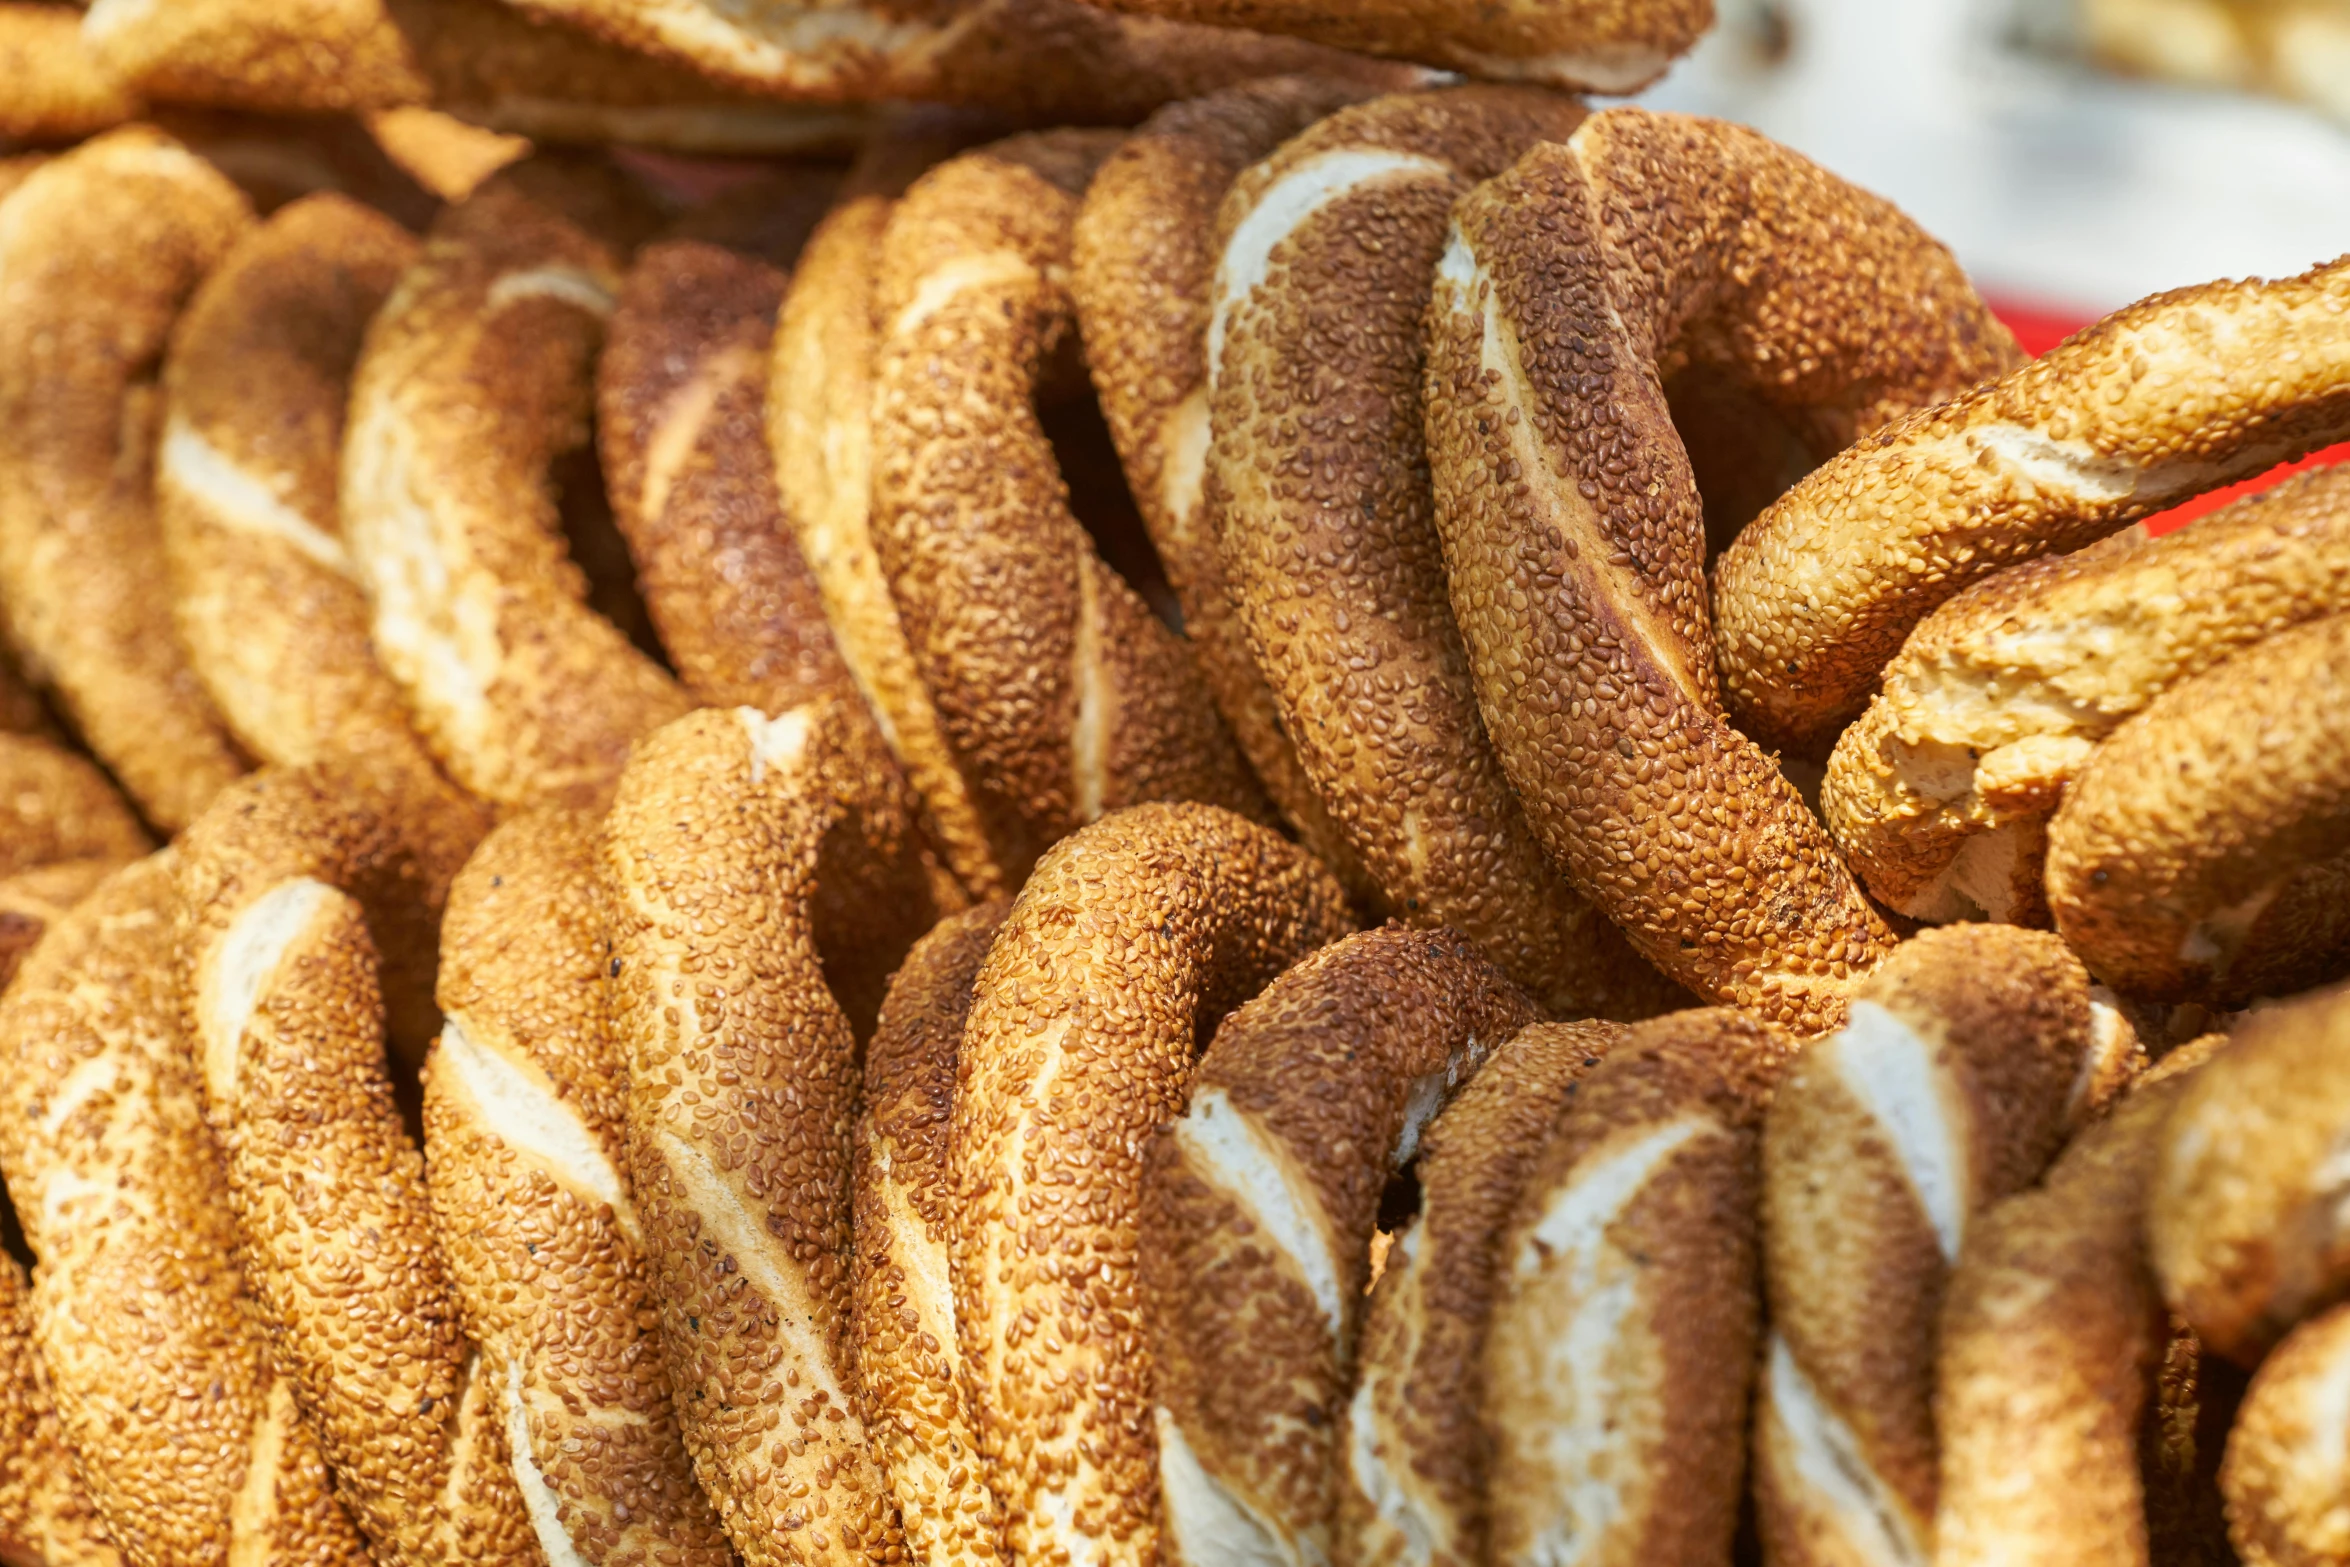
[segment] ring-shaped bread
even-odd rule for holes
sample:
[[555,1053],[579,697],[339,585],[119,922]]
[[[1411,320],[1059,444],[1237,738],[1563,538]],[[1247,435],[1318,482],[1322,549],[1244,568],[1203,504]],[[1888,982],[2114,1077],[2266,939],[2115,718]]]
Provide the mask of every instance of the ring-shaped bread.
[[1155,1560],[1159,1535],[1148,1341],[1142,1327],[1137,1255],[1143,1148],[1151,1132],[1180,1112],[1199,1046],[1222,1018],[1302,957],[1352,929],[1343,890],[1316,860],[1272,831],[1214,806],[1150,804],[1115,813],[1063,840],[1039,862],[987,956],[964,1035],[952,1126],[952,1277],[963,1374],[971,1391],[985,1479],[1004,1508],[1009,1558],[1137,1564]]
[[40,735],[0,733],[0,876],[12,876],[60,861],[94,859],[127,860],[145,853],[151,845],[135,814],[100,770],[86,758]]
[[2350,608],[2350,466],[2306,474],[2158,539],[2135,527],[2068,555],[2045,557],[2004,571],[1959,594],[1921,621],[1886,670],[1872,706],[1837,741],[1821,792],[1822,812],[1840,849],[1872,894],[1908,917],[1938,921],[1975,917],[2044,926],[2046,823],[2098,744],[2164,690],[2278,630]]
[[1976,297],[1949,254],[1896,210],[1752,131],[1720,122],[1619,108],[1591,117],[1566,142],[1538,148],[1456,207],[1429,314],[1428,445],[1451,595],[1495,747],[1541,842],[1646,958],[1694,991],[1811,1032],[1835,1025],[1849,984],[1894,943],[1775,760],[1729,724],[1721,702],[1706,594],[1704,521],[1687,458],[1662,395],[1665,369],[1700,364],[1755,394],[1820,454],[2013,362],[2013,340]]
[[1736,719],[1766,744],[1817,754],[1866,706],[1881,671],[1923,617],[1962,589],[2009,564],[2079,548],[2136,519],[2350,436],[2350,257],[2289,280],[2216,282],[2152,297],[2117,312],[2025,367],[1978,360],[1974,375],[2007,374],[1879,431],[1823,464],[1754,521],[1714,565],[1713,606],[1723,684]]
[[1940,1567],[2070,1567],[2087,1560],[2142,1567],[2149,1561],[2148,1483],[2141,1469],[2141,1427],[2168,1334],[2142,1232],[2164,1121],[2226,1039],[2210,1036],[2173,1051],[2065,1148],[2040,1185],[1991,1206],[1973,1220],[1947,1286],[1936,1365],[1934,1420],[1940,1447],[1933,1561]]
[[1304,770],[1392,909],[1409,922],[1459,929],[1557,1016],[1644,1016],[1674,1004],[1676,992],[1639,961],[1547,856],[1496,757],[1446,585],[1423,432],[1423,315],[1453,202],[1537,142],[1568,135],[1585,113],[1576,99],[1532,88],[1469,87],[1391,96],[1337,111],[1236,180],[1217,220],[1221,246],[1207,347],[1211,438],[1206,501],[1237,614]]
[[1185,645],[1103,559],[1075,514],[1037,406],[1057,361],[1074,348],[1075,316],[1068,289],[1072,224],[1092,172],[1121,139],[1117,132],[1055,131],[1017,137],[953,159],[918,180],[892,211],[878,254],[872,399],[872,535],[912,652],[996,862],[1016,881],[1054,841],[1109,812],[1146,801],[1187,798],[1254,813],[1265,808]]
[[82,39],[82,14],[74,5],[9,1],[0,4],[0,78],[11,85],[0,105],[0,139],[21,142],[69,141],[100,132],[134,117],[140,108],[137,96],[99,64]]
[[1234,1559],[1307,1563],[1332,1559],[1339,1447],[1382,1197],[1391,1177],[1415,1157],[1427,1126],[1497,1047],[1540,1017],[1535,1004],[1457,932],[1390,927],[1349,937],[1306,957],[1224,1020],[1193,1076],[1186,1112],[1154,1133],[1144,1154],[1139,1238],[1141,1306],[1152,1371],[1163,1560],[1210,1565]]
[[124,1567],[125,1557],[116,1549],[83,1484],[51,1398],[34,1338],[30,1283],[14,1256],[0,1256],[0,1548],[19,1560],[45,1567],[53,1561],[83,1567]]
[[110,1536],[134,1563],[367,1566],[363,1542],[331,1491],[323,1452],[250,1310],[220,1155],[205,1124],[177,981],[177,851],[167,850],[119,872],[56,924],[0,1005],[0,1162],[37,1261],[30,1304],[34,1334],[63,1431]]
[[1214,219],[1234,179],[1322,117],[1371,94],[1361,83],[1317,77],[1286,77],[1251,83],[1161,109],[1104,161],[1088,189],[1074,230],[1071,281],[1090,371],[1136,505],[1182,609],[1185,630],[1220,713],[1265,790],[1307,844],[1367,906],[1379,901],[1377,888],[1305,775],[1237,618],[1203,497],[1209,437],[1207,342],[1217,256]]
[[494,805],[595,804],[610,793],[635,738],[682,714],[690,703],[671,677],[586,604],[586,579],[566,553],[548,464],[586,439],[594,359],[621,280],[619,252],[608,236],[631,221],[630,196],[602,165],[541,157],[499,173],[437,221],[423,253],[370,324],[353,382],[340,479],[345,540],[373,606],[372,637],[384,668],[405,692],[418,728],[458,784]]
[[904,1560],[896,1506],[858,1410],[851,1294],[852,1163],[858,1086],[857,1036],[827,980],[824,946],[833,947],[833,986],[881,1001],[883,981],[944,901],[900,784],[881,747],[840,702],[827,700],[769,718],[750,708],[700,710],[639,743],[605,824],[603,871],[612,924],[613,1025],[626,1071],[627,1157],[655,1284],[670,1384],[696,1470],[746,1567]]
[[2246,1567],[2322,1567],[2350,1556],[2350,1518],[2345,1517],[2337,1391],[2350,1379],[2350,1304],[2332,1308],[2295,1328],[2260,1364],[2229,1434],[2220,1474],[2231,1540]]
[[2093,997],[2085,971],[2053,935],[1979,923],[1926,932],[1903,945],[1855,989],[1849,1019],[1841,1032],[1812,1044],[1777,1089],[1764,1124],[1762,1212],[1769,1328],[1759,1380],[1753,1454],[1758,1522],[1773,1563],[1799,1567],[1856,1561],[1930,1561],[1937,1472],[1933,1414],[1936,1326],[1950,1269],[1976,1212],[2032,1183],[2074,1130],[2124,1086],[2144,1055],[2117,1009]]
[[2287,994],[2350,972],[2350,610],[2273,635],[2165,691],[2105,740],[2082,768],[2049,825],[2047,893],[2057,929],[2099,979],[2130,996],[2237,1004],[2254,997]]
[[464,1334],[449,1271],[437,1245],[422,1155],[403,1123],[386,1055],[428,1029],[435,918],[445,892],[403,830],[404,813],[357,774],[324,767],[266,770],[232,786],[179,841],[181,994],[208,1123],[222,1148],[249,1281],[277,1363],[292,1375],[299,1406],[318,1432],[341,1499],[381,1567],[453,1567],[453,1563],[528,1559],[533,1533],[507,1452],[501,1403]]
[[415,826],[445,881],[488,826],[484,812],[443,777],[411,723],[405,698],[378,664],[369,635],[369,606],[342,536],[338,490],[348,385],[370,320],[420,252],[415,240],[390,220],[343,196],[321,193],[282,208],[231,250],[198,290],[175,329],[164,376],[165,416],[157,468],[157,501],[181,644],[238,742],[260,762],[287,768],[331,760],[372,772],[385,790],[414,802]]
[[185,826],[245,765],[172,635],[165,563],[154,512],[152,466],[158,399],[152,381],[172,324],[199,283],[252,225],[246,199],[215,169],[154,129],[135,126],[113,131],[41,166],[0,205],[0,606],[22,663],[155,825],[169,832]]

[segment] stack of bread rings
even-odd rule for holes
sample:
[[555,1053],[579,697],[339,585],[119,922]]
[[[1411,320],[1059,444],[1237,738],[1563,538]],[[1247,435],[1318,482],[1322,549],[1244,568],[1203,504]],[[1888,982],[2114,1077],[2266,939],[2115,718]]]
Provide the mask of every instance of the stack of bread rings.
[[2030,361],[1939,244],[1892,206],[1743,127],[1586,100],[1644,86],[1708,26],[1710,5],[1579,0],[307,0],[0,2],[0,1240],[0,1567],[1773,1567],[2350,1561],[2350,468],[2317,469],[2168,532],[2147,518],[2350,436],[2350,261],[2146,299]]

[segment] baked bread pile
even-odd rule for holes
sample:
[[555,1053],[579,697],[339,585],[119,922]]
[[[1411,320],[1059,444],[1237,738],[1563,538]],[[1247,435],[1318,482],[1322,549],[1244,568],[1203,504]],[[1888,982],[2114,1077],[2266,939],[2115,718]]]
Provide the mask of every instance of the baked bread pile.
[[0,1265],[0,1563],[577,1567],[875,1564],[2323,1563],[2350,1560],[2350,1258],[2339,1155],[2349,1128],[2350,469],[2316,472],[2159,539],[2141,518],[2350,435],[2350,262],[2148,299],[2028,363],[1944,249],[1893,207],[1742,127],[1582,101],[1648,81],[1708,23],[1705,5],[896,0],[748,7],[689,0],[108,0],[1,7],[0,346],[0,1167],[30,1269]]

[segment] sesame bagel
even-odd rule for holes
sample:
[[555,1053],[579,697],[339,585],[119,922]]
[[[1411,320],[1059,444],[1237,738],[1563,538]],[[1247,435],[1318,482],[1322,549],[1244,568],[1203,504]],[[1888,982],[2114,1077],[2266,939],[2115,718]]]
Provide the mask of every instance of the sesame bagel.
[[206,1128],[186,1039],[175,955],[176,851],[165,851],[118,873],[56,925],[0,1005],[0,1161],[38,1263],[30,1305],[33,1329],[63,1429],[116,1546],[136,1564],[269,1564],[365,1567],[366,1548],[331,1491],[318,1437],[296,1410],[293,1386],[252,1317],[220,1156]]
[[2044,926],[2046,822],[2098,743],[2161,692],[2280,629],[2350,608],[2350,467],[2303,475],[2159,539],[2132,528],[2076,552],[2012,567],[1961,593],[1923,620],[1888,667],[1869,711],[1837,740],[1822,791],[1822,812],[1847,859],[1874,895],[1908,916],[1931,920],[1983,917]]
[[0,607],[24,665],[157,828],[184,827],[246,765],[171,635],[164,559],[153,510],[152,463],[157,404],[152,378],[173,322],[201,280],[248,230],[252,216],[243,196],[216,170],[158,131],[126,126],[46,163],[0,203]]
[[437,1236],[504,1433],[517,1484],[547,1563],[650,1561],[685,1567],[726,1567],[734,1560],[715,1513],[694,1479],[662,1369],[643,1232],[624,1177],[623,1079],[610,1030],[606,981],[611,954],[598,875],[599,822],[584,813],[553,810],[512,817],[484,841],[449,889],[437,986],[445,1021],[423,1076],[424,1143]]
[[1937,1464],[1932,1408],[1936,1326],[1950,1270],[1976,1212],[2032,1183],[2075,1127],[2124,1085],[2144,1053],[2117,1010],[2093,999],[2085,972],[2054,936],[1993,924],[1928,931],[1901,947],[1857,987],[1845,1029],[1811,1046],[1777,1090],[1764,1127],[1762,1219],[1769,1320],[1753,1442],[1758,1516],[1770,1560],[1785,1567],[1931,1560]]
[[1747,1393],[1759,1335],[1760,1124],[1774,1085],[1797,1048],[1787,1035],[1730,1009],[1684,1012],[1636,1026],[1585,1080],[1536,1163],[1498,1247],[1496,1293],[1483,1352],[1483,1418],[1493,1441],[1490,1556],[1495,1563],[1724,1561],[1728,1557],[1742,1490]]
[[1501,1236],[1533,1166],[1582,1081],[1630,1033],[1622,1024],[1532,1024],[1504,1043],[1425,1131],[1417,1159],[1421,1212],[1397,1234],[1364,1311],[1353,1392],[1340,1436],[1336,1560],[1376,1567],[1470,1567],[1484,1562],[1492,1441],[1480,1417],[1481,1355],[1497,1287]]
[[1343,49],[1414,61],[1478,78],[1529,82],[1615,94],[1634,92],[1652,82],[1714,22],[1712,0],[1669,0],[1663,4],[1616,0],[1504,0],[1498,4],[1456,0],[1382,0],[1375,4],[1336,3],[1332,0],[1092,0],[1116,11],[1294,35]]
[[1451,596],[1495,745],[1541,842],[1647,959],[1702,996],[1736,1004],[1808,1032],[1835,1025],[1849,984],[1894,943],[1774,760],[1730,725],[1721,706],[1705,592],[1703,516],[1685,452],[1663,400],[1662,370],[1697,362],[1760,397],[1819,453],[2012,362],[2016,351],[1946,252],[1897,211],[1751,131],[1723,123],[1621,108],[1592,117],[1566,143],[1539,147],[1455,208],[1429,319],[1428,444]]
[[1822,465],[1748,527],[1715,566],[1713,600],[1723,682],[1736,719],[1765,743],[1818,752],[1867,704],[1880,672],[1923,617],[1969,584],[2020,560],[2072,550],[2201,491],[2242,478],[2350,435],[2350,258],[2282,282],[2217,282],[2153,297],[2119,311],[2028,366],[1978,359],[1970,375],[2007,374],[1881,431]]
[[499,173],[436,223],[422,260],[408,271],[369,327],[353,381],[341,479],[345,540],[373,606],[373,639],[384,668],[404,690],[418,726],[456,782],[492,804],[597,804],[613,787],[634,738],[685,712],[689,701],[669,675],[585,604],[586,579],[564,550],[549,463],[586,439],[593,363],[620,281],[620,249],[611,236],[631,223],[630,199],[607,169],[588,163],[539,159]]
[[120,857],[100,857],[62,860],[0,879],[0,992],[4,992],[49,929],[126,862]]
[[702,709],[639,743],[605,825],[603,871],[613,924],[614,1027],[625,1067],[628,1162],[656,1288],[668,1373],[697,1475],[746,1565],[904,1561],[895,1503],[859,1412],[851,1319],[851,1189],[858,1039],[828,984],[824,957],[855,963],[880,979],[936,914],[925,855],[894,771],[837,702],[765,717],[755,709]]
[[300,1408],[318,1432],[341,1499],[381,1567],[442,1567],[463,1562],[529,1560],[531,1527],[507,1452],[501,1403],[461,1325],[452,1281],[434,1234],[422,1155],[403,1124],[387,1059],[387,1031],[400,1044],[398,1004],[429,1000],[433,926],[441,895],[396,811],[371,793],[363,776],[325,768],[263,771],[231,788],[179,841],[181,992],[207,1119],[223,1151],[249,1279],[276,1363],[290,1371]]
[[1002,1561],[1001,1513],[986,1483],[962,1376],[951,1276],[952,1214],[950,1142],[958,1062],[978,974],[1011,905],[999,898],[947,918],[915,944],[893,981],[866,1054],[854,1181],[857,1357],[867,1424],[886,1467],[912,1559],[937,1567]]
[[2237,1029],[2232,1047],[2186,1090],[2161,1139],[2148,1199],[2148,1243],[2165,1298],[2213,1349],[2251,1367],[2292,1325],[2350,1292],[2350,1219],[2339,1211],[2341,1180],[2336,1149],[2341,1126],[2350,1118],[2350,1074],[2341,1066],[2350,1044],[2350,991],[2339,988],[2256,1013]]
[[950,160],[916,182],[892,213],[878,255],[873,403],[872,535],[912,652],[996,862],[1015,880],[1057,839],[1112,810],[1155,799],[1193,799],[1250,812],[1264,809],[1183,642],[1103,560],[1075,514],[1037,408],[1058,356],[1073,348],[1074,312],[1067,289],[1072,225],[1087,182],[1120,138],[1113,132],[1055,131],[1020,137]]
[[33,1339],[29,1285],[23,1267],[12,1257],[0,1257],[0,1550],[10,1560],[46,1567],[53,1563],[84,1567],[121,1567],[125,1559],[114,1546],[81,1481],[74,1454],[65,1440]]
[[1336,1501],[1338,1447],[1382,1195],[1390,1177],[1417,1155],[1424,1129],[1494,1049],[1538,1017],[1534,1004],[1456,932],[1388,928],[1347,938],[1308,956],[1225,1020],[1194,1073],[1187,1112],[1154,1133],[1144,1155],[1139,1236],[1141,1304],[1152,1369],[1163,1559],[1193,1563],[1330,1561]]
[[11,876],[57,862],[96,858],[123,861],[144,853],[150,844],[134,813],[99,770],[84,757],[38,735],[0,734],[0,876]]
[[2299,1326],[2261,1363],[2229,1436],[2219,1482],[2226,1496],[2230,1536],[2246,1567],[2318,1567],[2350,1557],[2350,1517],[2345,1517],[2338,1391],[2350,1377],[2350,1306],[2338,1306]]
[[412,802],[417,832],[446,880],[487,827],[485,813],[442,776],[409,719],[405,699],[377,661],[369,636],[369,607],[342,535],[337,494],[349,383],[368,323],[420,250],[404,229],[344,196],[324,194],[295,201],[248,235],[207,278],[176,326],[164,376],[165,418],[157,469],[157,501],[180,641],[238,743],[263,763],[294,768],[332,759],[374,773],[384,791]]
[[1674,992],[1644,967],[1545,856],[1493,752],[1447,592],[1422,435],[1422,315],[1452,202],[1540,139],[1566,136],[1584,115],[1576,100],[1531,88],[1462,88],[1390,97],[1338,111],[1238,179],[1219,216],[1221,248],[1209,337],[1208,503],[1238,614],[1306,773],[1392,907],[1410,922],[1458,928],[1556,1014],[1640,1016],[1670,1004]]
[[963,1367],[972,1395],[986,1480],[1003,1507],[1012,1560],[1142,1564],[1157,1559],[1158,1513],[1148,1340],[1142,1334],[1137,1254],[1143,1147],[1150,1133],[1180,1112],[1199,1038],[1298,959],[1350,929],[1343,890],[1309,855],[1266,829],[1210,805],[1151,804],[1116,813],[1068,837],[1039,862],[982,967],[962,1046],[952,1129],[952,1277]]
[[1361,83],[1297,76],[1247,84],[1160,110],[1104,161],[1088,189],[1074,229],[1071,280],[1090,371],[1139,512],[1182,608],[1185,629],[1220,714],[1275,805],[1360,902],[1377,903],[1380,893],[1304,773],[1236,615],[1202,495],[1209,444],[1207,337],[1217,256],[1214,218],[1227,190],[1240,174],[1326,114],[1369,95]]
[[2274,635],[2163,693],[2103,743],[2082,769],[2049,827],[2047,894],[2058,930],[2098,978],[2129,994],[2236,1004],[2250,997],[2290,993],[2350,969],[2350,727],[2350,612]]
[[68,4],[19,3],[0,3],[0,79],[10,83],[10,91],[0,102],[0,138],[19,141],[68,141],[101,132],[138,114],[138,97],[96,60],[81,38],[82,18],[79,8]]
[[1934,1562],[1940,1567],[2069,1567],[2087,1561],[2142,1566],[2150,1560],[2146,1482],[2141,1473],[2141,1423],[2169,1335],[2141,1231],[2163,1124],[2197,1072],[2226,1042],[2215,1036],[2175,1050],[2065,1149],[2040,1186],[1995,1204],[1970,1224],[1942,1311],[1933,1414],[1941,1448]]

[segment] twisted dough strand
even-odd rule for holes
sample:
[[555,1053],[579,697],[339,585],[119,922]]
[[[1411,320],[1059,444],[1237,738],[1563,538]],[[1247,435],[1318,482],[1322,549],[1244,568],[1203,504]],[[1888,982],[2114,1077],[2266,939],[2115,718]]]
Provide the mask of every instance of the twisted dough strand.
[[81,38],[81,14],[73,5],[0,2],[0,78],[11,86],[0,106],[0,137],[15,141],[67,141],[98,133],[137,115],[139,99],[96,60]]
[[0,1551],[42,1567],[54,1562],[80,1567],[121,1567],[125,1559],[113,1545],[77,1473],[76,1460],[64,1437],[33,1339],[30,1289],[22,1266],[12,1257],[0,1257]]

